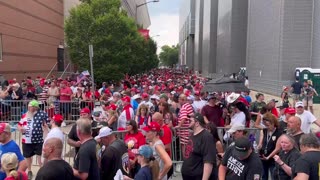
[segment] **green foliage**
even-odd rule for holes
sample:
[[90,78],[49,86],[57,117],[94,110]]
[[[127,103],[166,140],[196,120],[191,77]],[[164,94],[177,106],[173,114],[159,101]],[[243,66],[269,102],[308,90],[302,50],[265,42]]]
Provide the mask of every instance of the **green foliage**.
[[179,59],[179,45],[174,46],[170,46],[166,45],[164,47],[163,45],[161,49],[162,51],[159,56],[160,60],[160,64],[164,66],[167,66],[172,67],[173,65],[178,63]]
[[118,81],[122,79],[127,72],[130,76],[131,75],[143,72],[151,69],[157,67],[159,62],[156,54],[157,44],[152,40],[145,40],[138,32],[137,27],[133,19],[127,16],[125,12],[120,9],[121,4],[120,0],[81,0],[84,2],[75,8],[71,9],[70,16],[65,23],[65,29],[66,39],[72,62],[80,67],[80,70],[90,70],[89,53],[89,44],[93,44],[94,53],[93,62],[95,79],[98,83],[103,81],[112,80]]

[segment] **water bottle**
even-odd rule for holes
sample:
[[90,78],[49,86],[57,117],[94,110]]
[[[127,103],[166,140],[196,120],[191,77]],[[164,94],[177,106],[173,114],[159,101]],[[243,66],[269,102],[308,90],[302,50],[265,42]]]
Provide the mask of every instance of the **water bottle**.
[[257,153],[258,153],[258,146],[255,140],[253,143],[254,152]]

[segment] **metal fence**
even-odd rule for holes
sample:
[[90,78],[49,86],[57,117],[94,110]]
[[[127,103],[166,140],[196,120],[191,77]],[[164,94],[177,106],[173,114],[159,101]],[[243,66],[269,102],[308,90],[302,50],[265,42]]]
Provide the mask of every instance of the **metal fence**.
[[[55,114],[61,114],[65,117],[66,121],[67,122],[74,121],[78,119],[80,115],[80,110],[85,107],[88,107],[92,111],[95,107],[100,105],[100,102],[72,100],[74,101],[58,101],[50,102],[50,103],[46,101],[39,101],[40,105],[40,109],[48,113],[49,117],[51,117]],[[0,121],[5,122],[18,122],[20,119],[22,114],[26,113],[28,108],[28,104],[31,100],[1,100],[0,103]]]
[[[47,102],[40,103],[40,109],[48,113],[49,117],[59,113],[64,116],[67,122],[74,122],[79,118],[80,114],[80,109],[84,107],[89,107],[92,111],[95,107],[100,105],[93,102],[86,102],[74,101],[66,102],[60,101],[56,101],[49,105]],[[13,128],[12,137],[21,148],[21,133],[17,131],[17,122],[19,122],[21,115],[27,112],[28,104],[30,100],[24,100],[22,101],[0,101],[0,121],[5,122],[9,122]],[[172,154],[171,155],[172,161],[174,165],[174,172],[179,172],[180,166],[183,162],[183,156],[182,154],[183,150],[179,141],[179,136],[172,136],[171,150]],[[74,148],[67,143],[68,139],[67,132],[65,132],[65,141],[62,143],[64,144],[63,155],[63,159],[73,166],[73,162],[75,154]],[[258,129],[254,128],[246,128],[247,135],[251,141],[256,140],[258,143],[259,135]],[[223,136],[227,131],[228,128],[222,127],[218,127],[218,133],[221,141],[226,149],[229,145],[230,141],[224,141]],[[117,131],[119,139],[123,139],[124,135],[127,131]],[[37,160],[34,160],[34,164],[36,164]]]

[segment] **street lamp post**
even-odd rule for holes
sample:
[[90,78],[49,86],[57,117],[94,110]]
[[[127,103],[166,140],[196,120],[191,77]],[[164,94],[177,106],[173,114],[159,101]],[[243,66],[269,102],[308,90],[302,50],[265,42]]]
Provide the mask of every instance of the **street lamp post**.
[[135,18],[136,22],[138,22],[138,16],[137,18],[138,12],[138,8],[145,5],[149,3],[153,3],[161,1],[159,0],[152,0],[138,5],[136,5]]

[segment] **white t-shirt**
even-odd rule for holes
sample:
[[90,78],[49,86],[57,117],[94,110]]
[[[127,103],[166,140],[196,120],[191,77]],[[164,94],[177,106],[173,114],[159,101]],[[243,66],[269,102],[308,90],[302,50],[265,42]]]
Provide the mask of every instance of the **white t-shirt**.
[[192,107],[193,106],[195,110],[195,111],[200,113],[202,108],[206,105],[206,101],[200,100],[198,101],[193,101]]
[[231,119],[231,123],[230,124],[231,126],[235,124],[240,124],[244,126],[245,126],[246,118],[245,114],[241,111],[235,114],[234,115]]
[[129,108],[130,114],[131,119],[127,119],[126,117],[126,113],[125,110],[122,111],[118,119],[118,126],[117,128],[121,127],[122,128],[126,128],[126,122],[134,119],[134,112],[133,108]]
[[310,133],[311,128],[311,124],[317,120],[316,118],[311,112],[304,110],[305,111],[301,114],[297,114],[295,115],[301,119],[301,130],[306,134]]
[[63,143],[64,141],[64,135],[60,128],[56,127],[55,127],[51,129],[47,135],[44,141],[44,144],[48,139],[53,138],[57,138],[61,140]]

